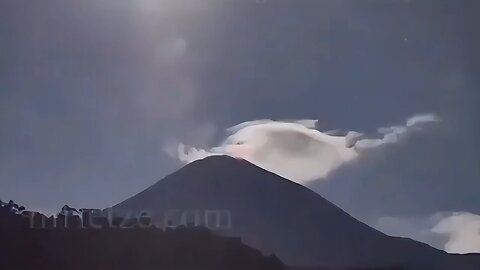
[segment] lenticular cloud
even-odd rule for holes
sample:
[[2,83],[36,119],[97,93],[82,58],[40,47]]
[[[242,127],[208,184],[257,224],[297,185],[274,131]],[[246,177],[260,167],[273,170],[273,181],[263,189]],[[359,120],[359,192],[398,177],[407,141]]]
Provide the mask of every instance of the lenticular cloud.
[[313,120],[282,121],[264,120],[259,120],[244,122],[228,129],[228,135],[222,143],[209,149],[199,149],[182,144],[178,145],[177,159],[187,163],[213,155],[226,155],[247,160],[256,165],[293,181],[304,184],[317,179],[325,179],[329,173],[338,168],[343,164],[358,158],[364,150],[378,148],[383,145],[397,143],[405,133],[426,123],[440,121],[435,115],[431,114],[415,115],[408,119],[404,125],[384,128],[379,128],[380,138],[368,138],[362,133],[351,131],[347,132],[331,131],[322,132],[316,129],[317,121]]

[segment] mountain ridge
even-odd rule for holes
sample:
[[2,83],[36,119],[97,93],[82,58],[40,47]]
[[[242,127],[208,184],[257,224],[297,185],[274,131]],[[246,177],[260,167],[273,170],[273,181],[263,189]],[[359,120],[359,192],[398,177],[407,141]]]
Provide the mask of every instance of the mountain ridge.
[[225,156],[212,156],[191,163],[161,180],[143,191],[112,208],[115,215],[123,215],[129,211],[136,213],[150,207],[153,219],[159,226],[169,226],[165,219],[165,213],[173,209],[180,211],[177,221],[186,213],[191,216],[203,218],[206,210],[225,210],[231,213],[231,228],[218,232],[223,234],[241,237],[246,243],[259,249],[266,253],[276,253],[286,264],[298,266],[313,266],[322,265],[366,267],[380,267],[404,264],[413,269],[452,269],[441,265],[450,265],[447,253],[433,248],[423,243],[406,238],[388,236],[366,225],[320,195],[306,187],[265,170],[247,161]]

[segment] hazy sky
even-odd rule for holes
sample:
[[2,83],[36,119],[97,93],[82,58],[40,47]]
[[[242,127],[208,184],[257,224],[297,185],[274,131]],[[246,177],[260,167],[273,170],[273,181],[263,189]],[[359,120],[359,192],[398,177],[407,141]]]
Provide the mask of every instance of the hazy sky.
[[396,124],[417,113],[434,113],[443,119],[441,123],[371,156],[335,172],[328,181],[320,181],[310,184],[312,188],[357,217],[371,224],[384,217],[417,219],[443,211],[464,211],[480,214],[480,29],[480,1],[424,1],[222,0],[98,0],[82,1],[50,0],[42,1],[6,0],[0,2],[0,199],[12,199],[31,208],[42,209],[57,209],[66,203],[79,207],[106,207],[117,203],[142,190],[182,165],[163,151],[165,145],[179,141],[198,146],[211,146],[223,138],[225,128],[245,121],[259,119],[318,119],[321,129],[340,129],[374,133],[378,127]]

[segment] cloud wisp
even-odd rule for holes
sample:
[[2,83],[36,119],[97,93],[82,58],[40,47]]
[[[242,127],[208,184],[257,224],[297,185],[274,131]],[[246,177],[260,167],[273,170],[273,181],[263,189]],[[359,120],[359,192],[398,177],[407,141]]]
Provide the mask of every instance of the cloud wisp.
[[298,183],[303,184],[319,179],[325,179],[330,173],[346,163],[359,158],[365,150],[378,148],[384,145],[398,143],[403,135],[413,130],[420,128],[422,124],[439,121],[438,117],[433,114],[422,114],[411,117],[402,125],[381,128],[377,129],[381,138],[368,138],[364,134],[353,131],[344,132],[334,131],[322,132],[316,129],[317,125],[317,120],[278,121],[268,120],[259,120],[244,122],[228,129],[228,135],[224,141],[217,146],[207,149],[200,149],[182,144],[178,145],[175,157],[181,161],[187,163],[213,155],[226,155],[247,160],[258,166]]

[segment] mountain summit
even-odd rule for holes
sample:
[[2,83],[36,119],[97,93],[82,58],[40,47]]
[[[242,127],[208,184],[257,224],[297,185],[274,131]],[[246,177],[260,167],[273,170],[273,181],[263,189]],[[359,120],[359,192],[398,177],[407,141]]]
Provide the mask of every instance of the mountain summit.
[[275,253],[285,264],[297,266],[370,267],[394,267],[401,266],[405,269],[478,269],[466,265],[458,266],[464,256],[452,256],[419,242],[404,238],[390,237],[360,222],[312,190],[274,174],[245,161],[226,156],[212,156],[191,163],[138,194],[111,208],[115,215],[133,215],[146,211],[150,213],[154,222],[162,227],[185,225],[203,225],[224,235],[241,237],[245,243],[261,250],[265,253]]

